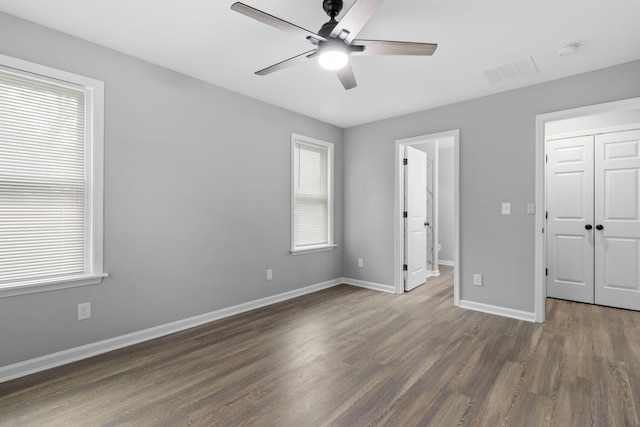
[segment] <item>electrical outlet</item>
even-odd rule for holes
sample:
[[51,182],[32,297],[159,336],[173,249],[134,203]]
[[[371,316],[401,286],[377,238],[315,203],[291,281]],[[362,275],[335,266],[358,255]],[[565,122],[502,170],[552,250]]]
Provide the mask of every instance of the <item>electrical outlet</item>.
[[273,273],[272,269],[267,269],[267,281],[273,280],[272,279],[273,277]]
[[483,279],[481,274],[474,274],[473,277],[474,285],[477,286],[482,286],[483,284]]
[[359,258],[358,261],[358,267],[362,268],[364,267],[364,263],[363,258]]
[[527,214],[530,215],[534,215],[535,213],[535,203],[527,203]]
[[78,320],[83,320],[91,318],[91,303],[89,302],[84,302],[86,303],[82,303],[78,304]]

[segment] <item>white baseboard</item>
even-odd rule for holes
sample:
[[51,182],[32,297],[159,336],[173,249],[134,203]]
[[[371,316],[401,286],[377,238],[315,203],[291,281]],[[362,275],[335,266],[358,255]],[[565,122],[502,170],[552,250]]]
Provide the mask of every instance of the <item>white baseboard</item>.
[[454,266],[454,261],[440,260],[438,260],[438,264],[441,265],[450,266]]
[[217,320],[276,303],[338,285],[346,282],[341,278],[320,283],[291,291],[241,304],[143,330],[54,353],[6,366],[0,367],[0,383],[94,356],[184,330]]
[[370,282],[354,279],[346,278],[342,278],[342,283],[350,285],[383,292],[395,294],[396,291],[395,286],[392,286]]
[[466,300],[460,300],[460,304],[459,307],[476,311],[522,320],[530,322],[535,322],[536,320],[535,312],[528,312],[497,306],[480,303]]

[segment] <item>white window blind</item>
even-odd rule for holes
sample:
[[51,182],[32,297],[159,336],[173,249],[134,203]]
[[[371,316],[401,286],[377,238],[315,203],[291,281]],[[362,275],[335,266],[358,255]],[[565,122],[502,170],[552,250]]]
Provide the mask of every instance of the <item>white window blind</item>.
[[85,97],[84,89],[0,69],[0,283],[13,282],[86,273],[86,246]]
[[303,250],[311,247],[328,246],[332,244],[331,227],[331,197],[332,145],[327,143],[314,143],[297,139],[293,139],[293,160],[293,207],[293,250]]

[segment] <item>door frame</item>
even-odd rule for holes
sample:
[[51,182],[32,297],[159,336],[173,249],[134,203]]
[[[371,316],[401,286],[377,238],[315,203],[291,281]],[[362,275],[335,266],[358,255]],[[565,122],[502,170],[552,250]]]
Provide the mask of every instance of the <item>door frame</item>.
[[536,115],[535,128],[535,201],[537,207],[535,216],[534,294],[535,321],[541,323],[545,321],[546,296],[545,264],[546,254],[546,238],[544,234],[546,205],[546,164],[545,123],[553,121],[576,118],[592,115],[640,108],[640,97],[622,100],[553,112]]
[[404,272],[402,267],[404,262],[404,219],[402,215],[404,196],[404,171],[402,163],[404,156],[404,147],[445,139],[453,138],[454,157],[453,161],[454,173],[454,239],[453,243],[454,281],[454,305],[459,306],[460,302],[459,282],[460,270],[459,217],[459,133],[459,129],[396,140],[395,153],[395,165],[394,239],[395,243],[394,254],[394,267],[395,289],[396,294],[404,294]]

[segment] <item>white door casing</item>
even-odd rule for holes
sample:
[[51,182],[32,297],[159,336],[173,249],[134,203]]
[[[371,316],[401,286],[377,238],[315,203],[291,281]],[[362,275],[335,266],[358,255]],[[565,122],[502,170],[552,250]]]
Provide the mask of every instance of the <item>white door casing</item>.
[[[536,206],[546,206],[546,192],[547,180],[545,156],[546,152],[547,124],[560,120],[577,119],[592,116],[607,115],[616,113],[625,114],[630,110],[640,109],[640,97],[631,98],[546,113],[537,114],[535,120],[535,200]],[[534,299],[535,321],[541,323],[545,322],[546,299],[547,295],[545,269],[547,264],[547,227],[545,215],[546,209],[537,209],[535,216],[535,227],[534,231],[535,241],[534,274]],[[611,126],[605,125],[587,129],[581,129],[579,135],[596,134],[629,130],[640,128],[637,123],[625,122],[627,123]],[[564,136],[578,136],[576,134]],[[398,282],[396,278],[396,288]]]
[[407,269],[405,290],[408,291],[424,283],[427,277],[427,256],[426,252],[427,240],[426,224],[427,220],[426,204],[427,196],[426,192],[427,184],[427,154],[410,146],[406,146],[406,153],[407,164],[406,171],[406,212],[407,210],[405,249]]
[[547,264],[547,296],[589,303],[594,303],[594,285],[593,244],[595,225],[593,221],[593,136],[579,137],[548,141],[547,146]]
[[595,300],[598,304],[636,310],[640,310],[640,130],[635,130],[597,135],[595,141],[595,222],[594,226],[595,244]]

